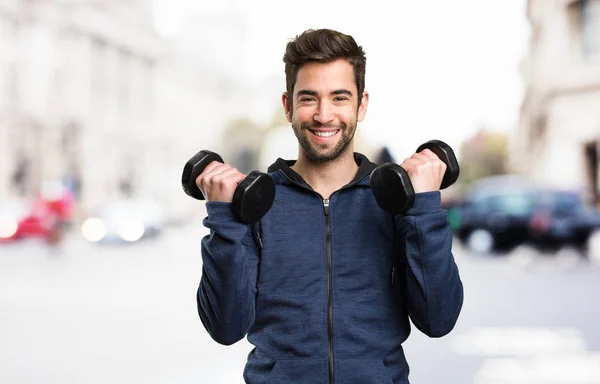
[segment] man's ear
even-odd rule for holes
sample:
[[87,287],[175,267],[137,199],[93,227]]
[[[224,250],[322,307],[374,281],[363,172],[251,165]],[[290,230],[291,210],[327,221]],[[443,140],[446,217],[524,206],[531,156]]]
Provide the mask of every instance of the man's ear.
[[292,111],[291,113],[292,104],[290,99],[288,96],[287,92],[282,93],[282,102],[284,109],[286,118],[289,123],[293,122],[292,121]]
[[369,100],[369,93],[367,92],[363,92],[361,103],[358,108],[357,118],[358,122],[361,122],[365,118]]

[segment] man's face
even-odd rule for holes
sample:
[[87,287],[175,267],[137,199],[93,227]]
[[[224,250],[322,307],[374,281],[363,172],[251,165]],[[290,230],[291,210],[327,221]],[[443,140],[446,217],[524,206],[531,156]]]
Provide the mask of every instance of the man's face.
[[283,99],[286,116],[292,127],[303,151],[310,161],[322,163],[336,159],[350,148],[356,129],[357,123],[363,120],[365,115],[368,101],[368,94],[364,92],[360,108],[358,104],[358,98],[353,69],[350,63],[345,60],[338,60],[328,63],[322,63],[314,62],[305,64],[299,71],[294,89],[294,94],[291,96],[284,92]]

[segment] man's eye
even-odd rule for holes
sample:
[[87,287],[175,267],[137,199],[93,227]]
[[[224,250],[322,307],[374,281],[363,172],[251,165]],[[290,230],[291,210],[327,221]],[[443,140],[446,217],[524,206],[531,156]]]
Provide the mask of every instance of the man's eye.
[[348,98],[343,96],[339,96],[335,98],[335,101],[347,101],[348,99]]
[[305,97],[304,97],[300,99],[300,102],[310,102],[314,100],[313,98]]

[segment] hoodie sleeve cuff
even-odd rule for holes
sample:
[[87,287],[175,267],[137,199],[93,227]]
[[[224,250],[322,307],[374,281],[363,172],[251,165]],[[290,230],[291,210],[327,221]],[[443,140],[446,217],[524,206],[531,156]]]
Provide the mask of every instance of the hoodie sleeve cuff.
[[229,202],[206,202],[206,209],[208,217],[213,220],[218,221],[237,221],[237,218],[233,214],[231,207],[232,204]]
[[206,202],[206,209],[207,215],[204,221],[204,225],[209,228],[217,230],[227,228],[245,228],[248,226],[239,220],[233,213],[231,208],[232,204],[231,202]]
[[440,191],[432,191],[428,192],[418,193],[415,196],[414,204],[404,215],[414,216],[437,213],[441,211],[441,195]]
[[221,236],[232,241],[240,241],[246,234],[248,230],[248,226],[236,218],[231,209],[231,203],[221,202],[207,202],[206,205],[207,217],[202,221],[205,227],[217,233]]

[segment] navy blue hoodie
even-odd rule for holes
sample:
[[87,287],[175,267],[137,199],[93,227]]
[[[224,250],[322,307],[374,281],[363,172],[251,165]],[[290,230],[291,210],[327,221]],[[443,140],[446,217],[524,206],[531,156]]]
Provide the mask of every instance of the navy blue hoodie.
[[421,331],[431,337],[440,337],[450,332],[456,324],[463,303],[463,288],[452,252],[452,235],[445,210],[440,208],[440,191],[416,194],[414,205],[405,215],[392,216],[377,205],[369,185],[370,172],[377,166],[362,155],[354,153],[359,170],[352,182],[324,199],[290,168],[293,162],[279,159],[268,170],[276,182],[276,198],[270,211],[261,219],[259,232],[236,220],[231,211],[229,203],[207,202],[207,215],[203,223],[211,231],[202,241],[203,270],[197,297],[198,311],[203,325],[217,343],[230,345],[246,337],[255,347],[249,354],[243,377],[247,384],[271,383],[344,384],[408,383],[409,368],[402,347],[410,332],[410,320]]

